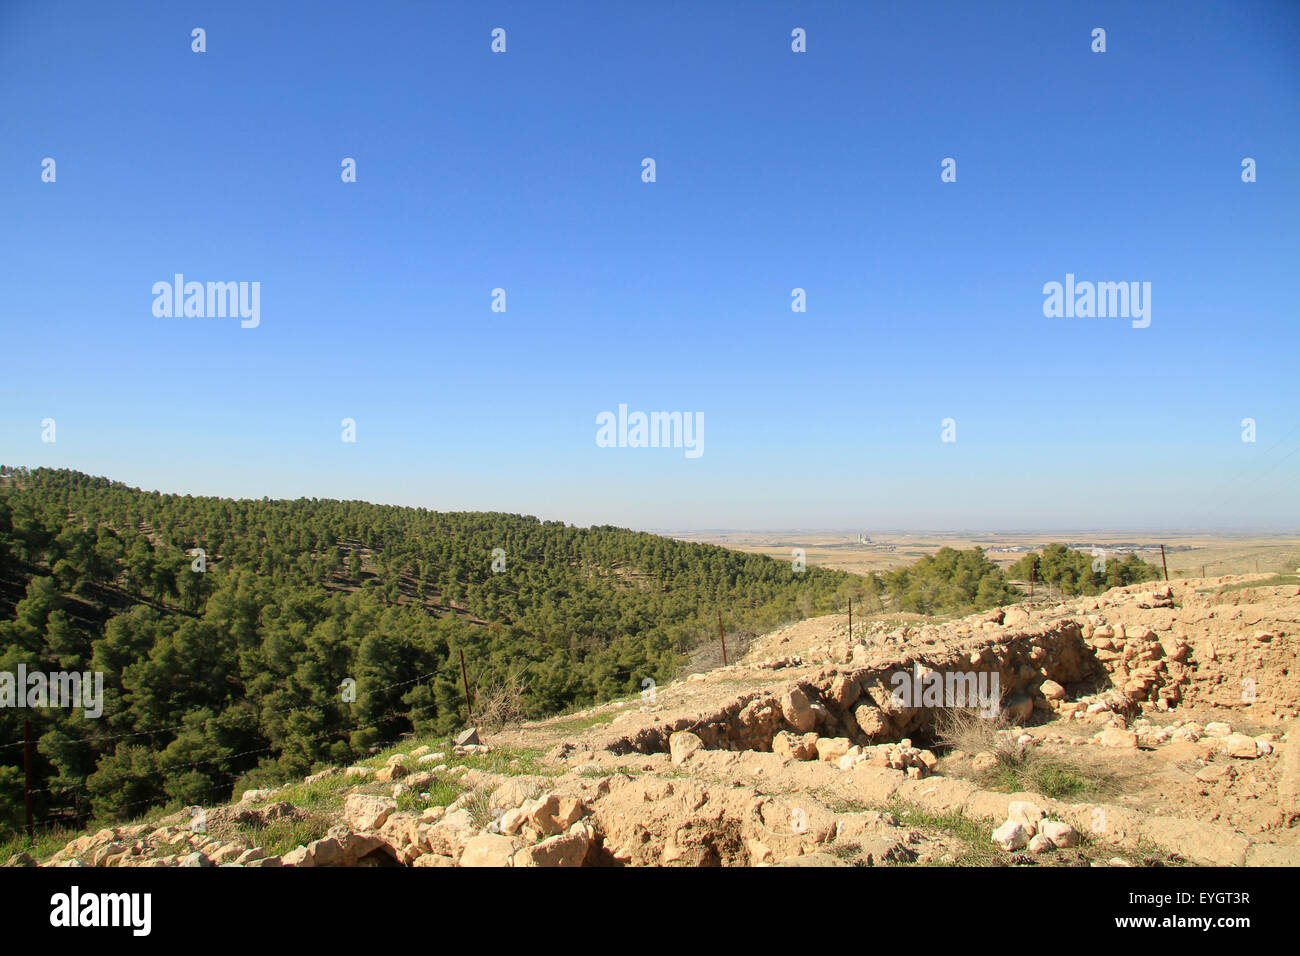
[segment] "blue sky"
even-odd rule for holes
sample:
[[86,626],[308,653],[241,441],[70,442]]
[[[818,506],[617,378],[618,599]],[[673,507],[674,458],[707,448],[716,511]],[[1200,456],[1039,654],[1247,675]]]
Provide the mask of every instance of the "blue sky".
[[[653,528],[1040,529],[1300,526],[1300,405],[1296,393],[1300,193],[1300,6],[1292,3],[658,3],[8,3],[0,4],[0,342],[0,463],[70,467],[165,491],[260,497],[337,497]],[[1151,282],[1151,327],[1136,330],[1123,318],[1044,318],[1042,285],[1070,273],[1082,280]],[[180,271],[188,280],[261,282],[261,321],[154,316],[152,286]],[[704,450],[597,447],[595,416],[618,407],[703,413]],[[340,181],[342,158],[357,159],[357,183]],[[957,159],[957,182],[939,181],[943,158]],[[1241,182],[1242,158],[1257,160],[1258,182]],[[807,30],[807,53],[790,51],[793,28]],[[506,29],[507,53],[490,52],[494,27]],[[357,442],[341,442],[341,419],[356,419]],[[207,52],[191,52],[192,28],[206,29]],[[642,158],[656,159],[657,182],[641,182]],[[794,287],[807,290],[807,313],[790,310]],[[1106,29],[1106,53],[1090,51],[1093,28]],[[41,182],[43,158],[56,159],[57,181]],[[956,442],[940,441],[942,419],[956,420]],[[42,443],[42,419],[55,418],[57,441]],[[507,312],[490,311],[496,287],[506,289]],[[1241,441],[1245,417],[1256,420],[1257,442]]]

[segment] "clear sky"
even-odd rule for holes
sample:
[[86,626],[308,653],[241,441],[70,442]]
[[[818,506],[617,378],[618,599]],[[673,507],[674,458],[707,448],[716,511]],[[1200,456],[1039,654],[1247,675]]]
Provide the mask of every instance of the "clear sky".
[[[1300,239],[1300,3],[332,3],[76,3],[0,1],[0,342],[0,463],[70,467],[162,491],[259,497],[335,497],[653,528],[1047,529],[1300,526]],[[701,413],[704,454],[692,460],[681,449],[597,447],[596,416],[625,402],[630,410]],[[213,317],[155,317],[153,286],[181,272],[187,280],[260,282],[260,325]],[[1076,280],[1151,282],[1150,327],[1121,318],[1045,318],[1043,285]],[[806,29],[807,53],[792,52],[792,29]],[[806,289],[807,312],[791,311],[792,289]],[[356,159],[357,182],[342,182],[343,158]],[[206,53],[191,51],[193,28],[206,30]],[[506,290],[506,312],[492,312],[492,289]],[[956,182],[940,181],[946,157],[956,159]],[[342,441],[342,419],[356,420],[356,442]],[[1241,181],[1245,157],[1255,159],[1257,182]],[[496,27],[506,30],[506,53],[491,52]],[[1242,442],[1243,418],[1256,421],[1256,442]],[[642,181],[643,158],[655,159],[656,182]],[[1106,29],[1106,52],[1091,51],[1096,27]],[[943,419],[954,419],[956,442],[941,441]],[[55,159],[55,182],[42,182],[44,158]]]

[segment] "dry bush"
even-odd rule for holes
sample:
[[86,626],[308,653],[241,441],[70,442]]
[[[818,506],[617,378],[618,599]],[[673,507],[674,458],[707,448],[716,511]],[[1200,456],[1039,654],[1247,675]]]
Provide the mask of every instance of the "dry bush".
[[509,674],[504,680],[495,682],[484,688],[476,688],[474,699],[474,713],[475,723],[487,732],[493,732],[521,722],[526,715],[525,700],[529,682],[517,671]]
[[936,713],[933,736],[938,745],[949,750],[962,751],[970,755],[986,752],[993,753],[1001,759],[1004,751],[1015,748],[1014,738],[1006,733],[1012,726],[1001,713],[992,717],[983,716],[979,708],[966,708],[954,707],[940,710]]

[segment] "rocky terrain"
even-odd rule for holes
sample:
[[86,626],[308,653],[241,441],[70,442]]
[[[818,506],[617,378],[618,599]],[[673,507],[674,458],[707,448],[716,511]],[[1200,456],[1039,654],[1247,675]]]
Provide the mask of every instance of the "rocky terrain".
[[[806,620],[755,639],[741,660],[614,703],[484,736],[468,732],[452,742],[411,741],[351,768],[332,768],[276,789],[247,791],[229,806],[197,808],[76,837],[54,851],[18,854],[8,865],[206,866],[951,865],[1300,865],[1300,677],[1295,671],[1300,588],[1254,575],[1132,586],[1092,598],[1014,606],[945,623],[857,621],[850,635],[843,615]],[[929,687],[993,685],[998,695],[984,715],[948,697],[899,699],[899,674]]]

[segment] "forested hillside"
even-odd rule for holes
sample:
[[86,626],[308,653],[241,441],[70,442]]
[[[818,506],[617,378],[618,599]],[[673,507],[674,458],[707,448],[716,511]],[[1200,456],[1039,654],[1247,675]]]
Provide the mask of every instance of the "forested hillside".
[[1022,599],[1022,594],[1008,582],[1002,570],[978,547],[964,552],[945,546],[934,554],[926,556],[909,566],[885,573],[879,580],[888,597],[899,610],[925,614],[948,613],[956,614],[1015,602]]
[[1019,580],[1035,580],[1055,587],[1062,596],[1095,595],[1109,589],[1156,579],[1160,576],[1160,569],[1129,552],[1120,560],[1106,560],[1104,554],[1098,556],[1070,548],[1063,544],[1052,543],[1040,553],[1030,553],[1010,568],[1010,573]]
[[840,608],[868,582],[815,567],[797,575],[787,562],[610,527],[579,528],[506,513],[450,513],[336,500],[234,500],[149,493],[72,471],[19,468],[0,481],[0,673],[76,671],[103,672],[103,716],[89,720],[79,709],[0,708],[0,831],[22,823],[24,719],[36,738],[36,819],[132,817],[159,803],[208,803],[226,796],[237,781],[276,781],[349,760],[406,732],[451,733],[467,719],[458,655],[465,655],[471,689],[516,682],[526,713],[536,715],[640,690],[644,678],[665,682],[698,642],[715,638],[719,610],[728,629],[764,630],[784,620]]

